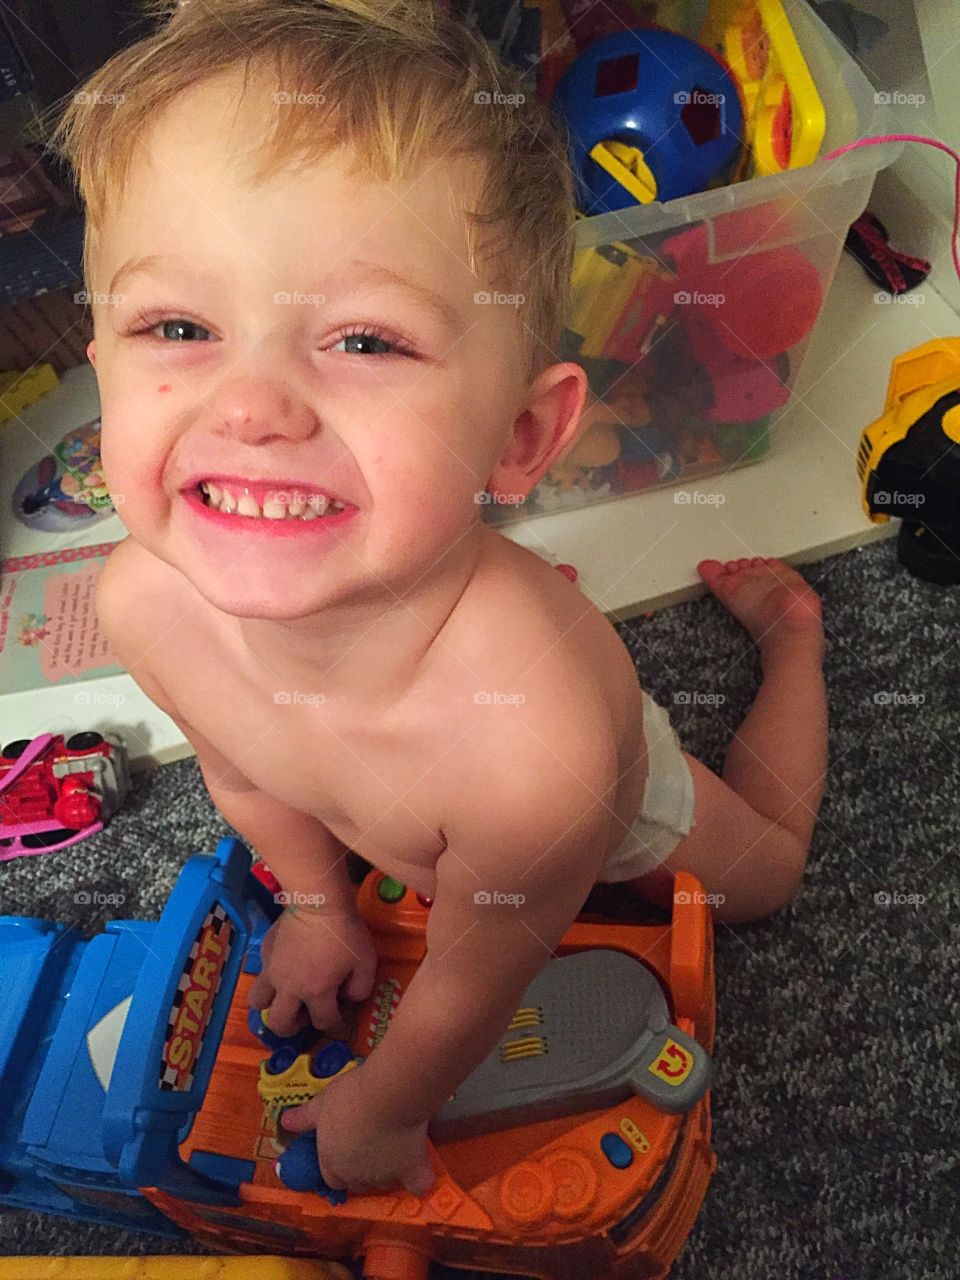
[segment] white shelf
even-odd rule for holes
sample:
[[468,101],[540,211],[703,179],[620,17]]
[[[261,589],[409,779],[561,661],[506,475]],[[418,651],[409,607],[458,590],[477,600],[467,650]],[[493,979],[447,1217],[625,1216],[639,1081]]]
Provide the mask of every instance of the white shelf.
[[[761,462],[709,479],[569,511],[534,517],[503,528],[504,535],[537,552],[549,551],[578,568],[579,584],[598,608],[620,620],[706,593],[694,568],[699,560],[778,556],[793,563],[804,563],[896,533],[900,521],[874,525],[863,513],[854,459],[861,429],[882,414],[893,357],[925,341],[960,333],[958,316],[929,284],[922,287],[923,303],[876,303],[877,289],[854,260],[845,253],[810,346],[791,405],[774,428],[771,450]],[[723,496],[723,505],[676,502],[680,492]]]

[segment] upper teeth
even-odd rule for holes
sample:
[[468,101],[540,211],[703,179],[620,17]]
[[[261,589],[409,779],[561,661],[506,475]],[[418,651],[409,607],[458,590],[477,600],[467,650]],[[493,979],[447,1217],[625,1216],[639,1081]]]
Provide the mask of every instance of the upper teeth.
[[344,504],[323,494],[280,491],[268,494],[261,506],[255,498],[246,491],[236,494],[211,482],[200,482],[199,489],[207,500],[208,505],[223,512],[254,518],[282,519],[293,518],[312,520],[325,515],[334,515],[344,510]]

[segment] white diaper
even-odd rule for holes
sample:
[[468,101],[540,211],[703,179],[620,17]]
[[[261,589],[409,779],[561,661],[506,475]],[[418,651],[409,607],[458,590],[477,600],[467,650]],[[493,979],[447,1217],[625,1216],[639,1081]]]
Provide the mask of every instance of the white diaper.
[[694,824],[694,787],[692,775],[666,711],[643,690],[644,732],[649,770],[639,813],[622,843],[607,860],[598,879],[603,882],[618,882],[646,874],[665,861]]

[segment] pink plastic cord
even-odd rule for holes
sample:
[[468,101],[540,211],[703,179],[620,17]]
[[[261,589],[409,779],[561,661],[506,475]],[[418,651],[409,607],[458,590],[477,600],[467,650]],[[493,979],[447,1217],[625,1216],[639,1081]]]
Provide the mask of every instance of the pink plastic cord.
[[954,268],[960,279],[960,249],[958,249],[958,237],[960,237],[960,155],[951,147],[937,140],[923,136],[907,134],[896,134],[864,139],[840,147],[823,158],[829,161],[862,147],[897,142],[919,143],[933,147],[948,154],[955,162],[957,170],[953,232],[951,244]]

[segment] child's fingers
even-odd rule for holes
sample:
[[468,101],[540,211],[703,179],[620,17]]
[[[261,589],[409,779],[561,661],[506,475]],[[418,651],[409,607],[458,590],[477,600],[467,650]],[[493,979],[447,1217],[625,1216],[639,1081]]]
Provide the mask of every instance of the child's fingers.
[[375,955],[359,961],[344,987],[344,993],[347,998],[353,1001],[364,1001],[369,995],[373,986],[377,962],[377,958]]
[[272,1032],[281,1037],[292,1036],[297,1032],[302,1024],[302,1019],[299,1015],[302,1006],[299,997],[277,993],[269,1008],[269,1027]]
[[347,1190],[347,1184],[345,1180],[334,1172],[326,1173],[322,1167],[320,1169],[320,1175],[327,1187],[333,1190]]
[[248,1000],[250,1007],[261,1011],[271,1005],[276,994],[276,990],[265,973],[261,972],[255,979],[250,989]]
[[307,1008],[311,1022],[316,1029],[324,1031],[336,1028],[342,1023],[342,1019],[335,994],[331,993],[318,998],[308,999]]
[[285,1109],[281,1114],[280,1120],[283,1127],[293,1132],[302,1132],[316,1127],[317,1116],[319,1111],[320,1096],[302,1105]]

